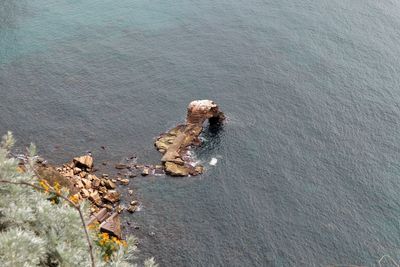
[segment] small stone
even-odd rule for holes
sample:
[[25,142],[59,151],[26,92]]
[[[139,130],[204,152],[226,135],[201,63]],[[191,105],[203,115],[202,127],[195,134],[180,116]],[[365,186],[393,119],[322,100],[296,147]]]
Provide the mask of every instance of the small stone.
[[137,205],[140,203],[138,201],[134,200],[130,202],[130,205]]
[[121,181],[121,177],[117,177],[116,181],[117,179],[117,181]]
[[129,173],[126,175],[130,178],[133,178],[137,176],[135,173],[130,172],[131,173]]
[[137,206],[136,205],[134,206],[130,205],[127,209],[128,212],[133,213],[137,210]]
[[100,179],[96,177],[96,179],[95,177],[92,181],[92,187],[94,188],[98,188],[100,185]]
[[115,165],[115,168],[118,169],[124,169],[128,168],[128,165],[126,164],[119,163]]
[[165,173],[163,169],[156,168],[154,172],[155,175],[164,175]]
[[145,167],[144,167],[141,174],[142,176],[146,176],[149,175],[150,169],[151,168]]
[[117,212],[120,213],[124,210],[127,209],[122,205],[118,205],[116,209]]
[[102,162],[102,165],[106,166],[108,164],[106,162]]
[[106,187],[102,186],[99,187],[99,192],[103,193],[107,193],[108,191]]
[[102,176],[104,178],[108,177],[109,175],[105,173],[103,173]]
[[115,183],[117,182],[117,179],[111,179],[112,182]]
[[113,181],[109,180],[104,180],[104,186],[108,189],[115,189],[116,187],[116,185]]
[[73,159],[73,162],[76,167],[78,167],[83,166],[83,167],[91,169],[93,166],[93,159],[90,155],[87,155],[79,157]]
[[121,184],[126,185],[130,184],[129,183],[129,179],[121,179],[120,183],[121,181]]
[[128,190],[128,194],[131,195],[133,195],[133,190]]

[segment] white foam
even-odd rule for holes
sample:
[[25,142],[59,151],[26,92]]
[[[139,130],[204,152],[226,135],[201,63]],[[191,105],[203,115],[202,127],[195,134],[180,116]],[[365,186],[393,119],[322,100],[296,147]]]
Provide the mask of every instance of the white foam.
[[212,158],[210,162],[209,163],[210,165],[215,166],[217,164],[218,160],[217,158]]

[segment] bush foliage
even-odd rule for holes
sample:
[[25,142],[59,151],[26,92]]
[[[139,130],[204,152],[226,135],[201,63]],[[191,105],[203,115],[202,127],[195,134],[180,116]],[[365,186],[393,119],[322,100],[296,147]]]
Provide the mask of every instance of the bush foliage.
[[[49,193],[19,184],[12,184],[0,182],[0,259],[1,265],[6,267],[27,266],[91,266],[90,254],[81,219],[77,210],[65,201],[49,201]],[[2,140],[0,147],[0,181],[25,182],[43,187],[32,169],[33,161],[36,151],[35,147],[31,144],[27,157],[26,171],[22,172],[18,166],[19,160],[10,154],[10,150],[15,143],[12,134],[8,133]],[[119,245],[112,247],[113,253],[108,253],[109,257],[104,257],[104,247],[98,240],[99,233],[92,229],[90,235],[96,266],[136,266],[133,262],[137,252],[136,241],[131,237],[127,238],[127,245],[123,242],[115,242]],[[88,214],[87,203],[83,202],[81,208],[87,220]],[[156,266],[153,259],[149,259],[143,264],[147,266]],[[68,193],[66,189],[60,188],[60,193],[67,197]]]

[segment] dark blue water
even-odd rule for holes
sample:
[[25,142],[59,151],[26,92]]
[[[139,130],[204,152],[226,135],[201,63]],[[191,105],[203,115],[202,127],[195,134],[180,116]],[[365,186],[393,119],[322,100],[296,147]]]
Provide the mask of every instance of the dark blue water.
[[[387,254],[400,261],[400,44],[400,3],[396,1],[355,0],[351,1],[267,0],[180,0],[176,1],[144,0],[95,1],[81,0],[1,0],[0,8],[0,131],[13,130],[21,147],[32,141],[39,145],[40,153],[58,164],[90,149],[99,161],[116,161],[135,153],[141,162],[157,162],[161,156],[153,148],[154,137],[184,120],[187,103],[195,99],[213,99],[230,118],[220,131],[205,131],[206,141],[196,154],[208,169],[201,177],[178,179],[163,177],[137,179],[134,185],[137,195],[143,204],[143,210],[124,218],[140,226],[139,230],[127,229],[140,237],[143,258],[153,254],[162,266],[325,266],[331,264],[377,265],[379,258]],[[216,166],[207,165],[213,156],[219,159]],[[101,144],[107,147],[105,152],[100,149]]]

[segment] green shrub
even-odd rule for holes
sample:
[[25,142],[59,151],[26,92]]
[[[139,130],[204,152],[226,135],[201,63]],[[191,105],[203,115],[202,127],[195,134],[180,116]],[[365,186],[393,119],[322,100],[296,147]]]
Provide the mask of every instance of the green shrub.
[[[41,186],[33,170],[28,166],[33,166],[33,158],[35,153],[35,148],[32,144],[27,157],[28,163],[26,172],[21,172],[18,168],[19,160],[12,156],[9,151],[14,144],[14,140],[10,132],[3,139],[0,146],[0,257],[1,265],[5,267],[32,266],[91,266],[91,262],[88,244],[80,216],[76,209],[67,202],[63,200],[56,202],[48,200],[49,194],[26,185],[5,183],[4,180],[16,183],[28,183]],[[131,263],[135,258],[137,251],[134,238],[127,238],[128,246],[119,246],[108,262],[104,261],[102,254],[102,248],[95,243],[98,233],[91,231],[90,235],[96,266],[136,266]],[[88,218],[87,204],[83,203],[81,207],[85,218]],[[145,266],[156,266],[152,258],[144,263]],[[62,190],[61,195],[68,196],[67,190]]]

